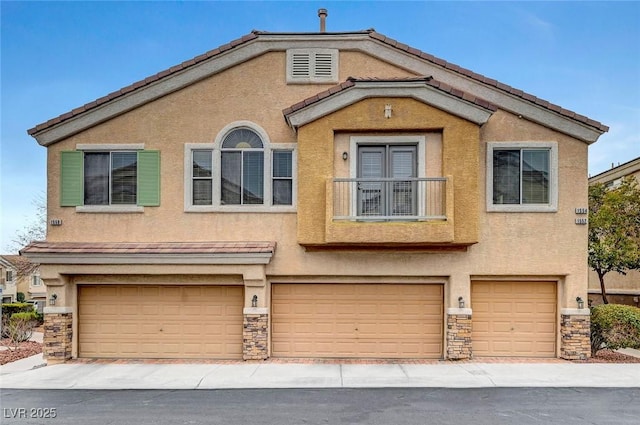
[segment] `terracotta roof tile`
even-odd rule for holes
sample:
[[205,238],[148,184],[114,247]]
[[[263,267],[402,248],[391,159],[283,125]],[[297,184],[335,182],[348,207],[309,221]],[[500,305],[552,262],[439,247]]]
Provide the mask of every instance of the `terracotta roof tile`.
[[210,51],[205,54],[189,60],[137,82],[99,98],[83,106],[76,108],[71,111],[37,125],[26,132],[31,135],[48,128],[63,121],[101,105],[121,96],[145,86],[198,63],[211,57],[219,54],[234,47],[250,41],[258,37],[257,33],[252,33]]
[[425,84],[444,92],[492,111],[496,111],[497,107],[484,99],[478,98],[473,95],[453,87],[445,83],[435,80],[430,77],[419,76],[421,77],[395,78],[389,78],[371,77],[367,78],[349,77],[346,81],[310,97],[287,108],[282,111],[285,116],[302,109],[323,99],[338,93],[344,91],[360,82],[386,83],[389,82],[424,82]]
[[245,253],[275,253],[276,242],[195,242],[173,243],[168,242],[156,243],[86,243],[52,242],[33,242],[22,250],[20,254],[208,254]]
[[[261,34],[279,34],[258,31],[254,31],[230,42],[187,61],[119,90],[55,118],[51,119],[28,130],[28,134],[33,135],[52,126],[117,98],[196,64],[260,37]],[[512,95],[528,100],[531,95],[526,96],[524,92],[456,65],[385,36],[372,30],[366,30],[357,34],[366,34],[372,39],[377,40],[385,44],[450,70],[501,90]],[[559,114],[591,126],[601,131],[608,131],[608,127],[596,121],[562,108],[549,107],[549,103],[545,101],[537,104]],[[307,33],[285,33],[289,35],[302,34],[307,35]],[[320,36],[324,34],[311,33]]]

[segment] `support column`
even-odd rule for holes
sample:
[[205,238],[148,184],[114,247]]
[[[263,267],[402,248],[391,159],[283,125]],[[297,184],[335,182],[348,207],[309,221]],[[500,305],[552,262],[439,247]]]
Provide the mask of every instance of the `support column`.
[[73,316],[72,309],[68,307],[45,307],[44,314],[43,358],[50,364],[62,363],[72,357]]
[[253,308],[244,308],[243,313],[244,317],[243,324],[243,360],[264,360],[268,358],[268,308],[251,307]]
[[447,311],[447,359],[452,360],[467,360],[472,359],[472,341],[471,337],[472,327],[472,310],[469,308],[449,308]]
[[268,333],[269,295],[264,266],[263,265],[245,269],[243,274],[243,278],[245,286],[245,306],[243,310],[243,360],[264,360],[268,358],[269,349],[268,344]]
[[591,357],[590,332],[590,309],[561,309],[561,338],[560,357],[569,360],[583,360]]

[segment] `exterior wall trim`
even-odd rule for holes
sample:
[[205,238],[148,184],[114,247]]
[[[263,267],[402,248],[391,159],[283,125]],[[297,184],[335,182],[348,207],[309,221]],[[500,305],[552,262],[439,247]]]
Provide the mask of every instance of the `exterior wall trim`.
[[578,309],[572,308],[564,308],[559,310],[561,315],[574,316],[590,316],[591,312],[589,308]]
[[467,315],[471,316],[472,314],[472,309],[470,308],[447,308],[446,310],[446,314],[449,315]]
[[62,307],[46,306],[48,307],[44,307],[43,312],[45,314],[62,314],[73,313],[74,311],[73,307]]
[[458,98],[444,93],[423,83],[409,82],[400,82],[383,85],[379,83],[371,84],[357,82],[355,86],[333,96],[327,98],[286,116],[287,121],[292,127],[296,128],[318,119],[364,99],[374,97],[405,97],[412,98],[435,107],[451,114],[465,119],[479,125],[486,124],[492,113],[483,108],[473,105]]

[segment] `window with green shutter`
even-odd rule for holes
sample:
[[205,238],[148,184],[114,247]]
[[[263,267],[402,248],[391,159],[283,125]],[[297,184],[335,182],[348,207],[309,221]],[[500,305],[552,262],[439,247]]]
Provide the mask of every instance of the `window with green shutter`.
[[65,151],[61,153],[61,206],[98,206],[119,205],[158,206],[160,202],[160,151],[79,151]]

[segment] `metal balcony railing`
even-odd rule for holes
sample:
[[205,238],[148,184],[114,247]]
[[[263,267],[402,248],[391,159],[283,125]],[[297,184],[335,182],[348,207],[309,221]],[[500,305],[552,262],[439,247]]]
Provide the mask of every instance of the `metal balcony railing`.
[[355,178],[336,178],[333,182],[333,220],[385,220],[389,221],[418,220],[446,220],[446,185],[447,179],[443,177],[435,178],[381,178],[377,179]]

